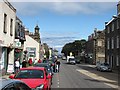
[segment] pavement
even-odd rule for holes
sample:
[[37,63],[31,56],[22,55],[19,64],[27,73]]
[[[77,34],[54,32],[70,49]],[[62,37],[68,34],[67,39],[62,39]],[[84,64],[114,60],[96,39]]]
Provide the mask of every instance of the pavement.
[[9,79],[9,76],[12,74],[4,74],[6,75],[2,75],[0,78]]

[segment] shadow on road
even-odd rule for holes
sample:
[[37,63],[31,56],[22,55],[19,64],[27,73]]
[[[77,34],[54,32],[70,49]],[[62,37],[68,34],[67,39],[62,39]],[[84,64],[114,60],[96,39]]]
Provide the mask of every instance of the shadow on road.
[[117,85],[117,84],[118,83],[113,81],[113,82],[102,80],[89,79],[83,79],[86,80],[95,82],[99,82],[112,84]]
[[[94,67],[89,67],[88,65],[84,65],[80,64],[82,65],[78,65],[76,66],[82,69],[86,70],[97,75],[107,79],[115,81],[116,82],[108,82],[100,80],[100,82],[102,82],[109,83],[113,84],[118,85],[119,81],[118,83],[118,73],[117,72],[113,73],[115,72],[104,72],[96,71],[98,70]],[[95,82],[99,82],[98,80],[91,79],[87,79],[85,80],[90,80]]]

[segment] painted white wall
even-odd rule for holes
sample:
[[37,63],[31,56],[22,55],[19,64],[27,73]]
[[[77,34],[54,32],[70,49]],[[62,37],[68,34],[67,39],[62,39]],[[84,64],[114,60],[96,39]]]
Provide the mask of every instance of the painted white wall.
[[36,48],[36,57],[35,57],[38,61],[39,59],[39,54],[40,46],[38,42],[33,39],[33,38],[28,35],[25,35],[26,39],[26,41],[24,43],[24,51],[25,51],[27,47]]
[[[0,40],[2,40],[4,45],[4,46],[8,46],[11,44],[9,43],[14,44],[15,30],[15,24],[16,16],[16,12],[14,12],[11,8],[10,9],[8,5],[3,2],[0,2]],[[7,15],[7,33],[4,33],[3,31],[3,27],[4,23],[3,25],[4,21],[4,13],[8,14]],[[10,36],[10,21],[11,17],[13,20],[13,36]]]
[[[3,0],[0,2],[0,41],[2,41],[2,43],[0,43],[0,46],[9,47],[11,43],[13,45],[14,45],[15,31],[15,25],[16,15],[16,11],[12,10]],[[8,62],[8,67],[7,71],[11,73],[15,70],[13,70],[14,68],[13,69],[14,63],[14,49],[12,49],[8,56],[9,56],[8,59],[9,59]],[[4,13],[7,14],[7,28],[6,26],[7,33],[5,33],[3,32],[4,22]],[[13,34],[11,37],[10,32],[10,20],[13,19],[13,29],[12,27],[13,31],[12,30]]]

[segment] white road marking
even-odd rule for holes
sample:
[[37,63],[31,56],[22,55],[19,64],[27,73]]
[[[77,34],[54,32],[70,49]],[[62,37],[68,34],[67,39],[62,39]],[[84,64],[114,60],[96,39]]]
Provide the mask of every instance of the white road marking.
[[105,83],[108,82],[114,83],[118,81],[110,80],[101,76],[98,76],[97,74],[89,72],[89,71],[81,69],[76,69],[77,71],[87,76],[100,81],[102,80],[107,81],[103,83],[114,88],[118,88],[118,85],[114,85],[109,83]]

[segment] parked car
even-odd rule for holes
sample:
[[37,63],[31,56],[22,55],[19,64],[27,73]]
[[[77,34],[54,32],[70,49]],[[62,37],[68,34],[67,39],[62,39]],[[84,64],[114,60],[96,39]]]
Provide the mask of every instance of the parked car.
[[42,90],[40,89],[49,90],[51,87],[51,81],[50,80],[51,76],[48,74],[47,73],[46,69],[43,67],[28,67],[26,68],[21,68],[19,72],[16,74],[10,75],[9,78],[14,79],[20,80],[27,84],[32,90]]
[[52,77],[53,74],[51,66],[50,67],[49,63],[37,63],[33,66],[36,67],[45,67],[47,71],[47,73],[51,75]]
[[23,82],[19,80],[5,79],[0,79],[0,82],[3,84],[0,86],[0,90],[32,90],[30,87]]
[[98,63],[96,67],[98,69],[96,70],[103,71],[112,71],[112,69],[108,63]]
[[51,76],[50,80],[52,85],[52,83],[53,71],[51,67],[48,63],[37,63],[33,66],[36,67],[42,67],[46,68],[47,74],[49,74]]
[[64,56],[62,56],[62,60],[66,60],[66,57]]

